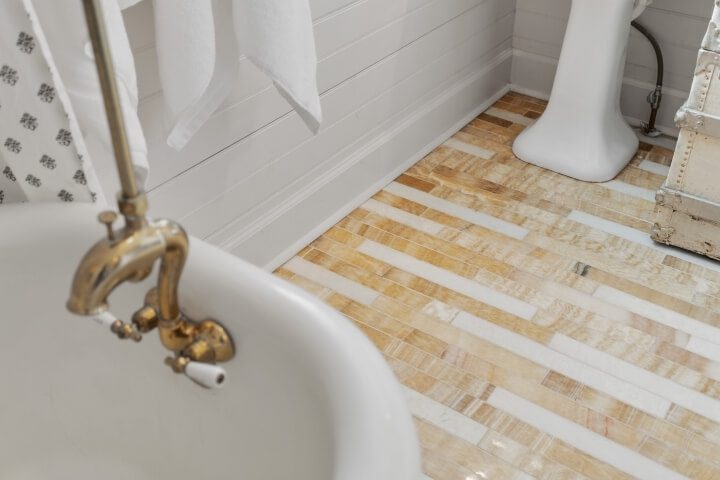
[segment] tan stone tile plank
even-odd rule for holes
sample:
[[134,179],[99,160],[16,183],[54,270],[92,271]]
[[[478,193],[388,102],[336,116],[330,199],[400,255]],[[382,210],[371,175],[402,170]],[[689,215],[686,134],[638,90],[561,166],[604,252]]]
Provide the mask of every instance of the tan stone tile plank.
[[[653,336],[625,325],[619,326],[611,321],[605,321],[600,317],[591,317],[596,321],[589,327],[576,321],[587,312],[582,312],[580,317],[573,315],[573,320],[562,322],[564,317],[555,311],[539,312],[540,316],[550,318],[553,322],[535,322],[551,329],[544,335],[545,339],[554,332],[563,333],[577,340],[657,374],[716,398],[720,398],[720,385],[717,381],[672,360],[655,354],[656,342]],[[386,219],[377,220],[373,214],[364,219],[368,225],[399,236],[412,242],[432,248],[435,253],[431,255],[426,250],[406,247],[403,251],[433,264],[446,267],[460,275],[467,276],[468,268],[447,267],[454,263],[442,257],[438,252],[460,252],[454,255],[461,260],[476,265],[475,256],[469,251],[456,249],[453,245]],[[548,308],[552,298],[546,297],[534,290],[516,282],[512,282],[484,270],[485,265],[479,265],[481,269],[477,271],[473,278],[490,287],[519,299],[535,305],[542,309]],[[528,284],[532,282],[535,287],[541,286],[538,278],[503,269],[498,272],[506,277],[513,276],[524,278]],[[668,328],[658,325],[657,329],[666,331],[667,338],[674,338],[677,333],[667,332]],[[649,321],[642,322],[635,321],[636,325],[653,327]],[[577,308],[569,312],[577,314]],[[390,241],[389,246],[399,243]],[[554,302],[562,307],[568,307],[560,303]],[[630,315],[630,321],[636,319]]]

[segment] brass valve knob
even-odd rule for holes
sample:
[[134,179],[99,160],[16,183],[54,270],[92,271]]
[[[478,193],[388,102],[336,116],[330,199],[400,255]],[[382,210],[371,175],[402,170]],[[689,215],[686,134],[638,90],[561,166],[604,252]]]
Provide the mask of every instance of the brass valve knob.
[[186,366],[190,363],[190,359],[184,356],[177,356],[173,357],[166,357],[165,364],[169,366],[176,373],[184,373]]
[[143,333],[147,333],[157,327],[158,323],[158,314],[156,309],[152,306],[147,305],[135,312],[132,318],[132,323],[136,326],[137,330]]
[[116,320],[111,326],[110,330],[115,334],[121,339],[131,339],[136,342],[140,342],[142,339],[141,333],[136,330],[132,324],[125,323],[120,320]]
[[115,235],[113,229],[113,224],[118,216],[116,212],[112,211],[102,211],[98,216],[98,221],[106,226],[108,239],[111,241],[115,240]]

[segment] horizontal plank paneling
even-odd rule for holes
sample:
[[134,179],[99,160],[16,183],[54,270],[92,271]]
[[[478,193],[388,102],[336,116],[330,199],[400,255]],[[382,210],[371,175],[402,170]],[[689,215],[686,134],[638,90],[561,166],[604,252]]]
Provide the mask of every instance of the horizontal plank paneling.
[[[406,169],[421,159],[465,124],[487,108],[507,91],[511,64],[511,51],[507,50],[493,62],[459,82],[455,81],[439,88],[442,93],[434,98],[419,99],[420,109],[409,113],[392,127],[384,127],[384,134],[370,141],[361,149],[347,154],[343,163],[318,181],[266,217],[260,216],[252,223],[240,218],[207,239],[213,243],[270,270],[281,264],[399,175]],[[280,239],[292,239],[284,243]]]
[[[270,192],[275,192],[287,182],[320,164],[322,159],[330,158],[341,148],[353,142],[377,121],[405,108],[408,104],[450,75],[454,64],[461,68],[469,61],[480,57],[491,48],[507,39],[507,30],[512,24],[511,12],[503,11],[503,1],[495,0],[480,6],[468,15],[459,17],[358,75],[336,89],[322,96],[325,113],[325,126],[319,136],[303,144],[295,151],[273,149],[274,134],[268,131],[259,132],[249,143],[268,142],[261,149],[266,153],[258,152],[250,155],[242,144],[231,148],[211,160],[187,172],[153,191],[157,204],[176,217],[186,211],[188,206],[201,204],[224,193],[226,183],[233,185],[232,189],[252,196],[242,182],[254,185],[272,185]],[[369,109],[373,102],[377,103],[380,116],[361,128],[355,128],[339,137],[335,124]],[[188,192],[193,184],[199,185],[192,189],[191,197],[178,202],[176,192]],[[484,26],[484,37],[476,38],[473,34]],[[283,120],[279,123],[294,123],[294,116]],[[504,16],[497,23],[493,11]],[[455,50],[466,38],[470,38],[460,50]],[[257,183],[257,175],[267,178]],[[274,150],[277,157],[267,155]],[[247,158],[242,163],[237,158]]]
[[[163,140],[165,128],[162,119],[162,97],[155,95],[141,104],[141,114],[151,152],[151,158],[155,159],[149,180],[149,188],[154,188],[206,159],[221,150],[291,112],[290,107],[261,73],[246,61],[241,63],[240,74],[236,88],[228,100],[208,123],[182,151],[177,152],[166,145]],[[508,9],[507,5],[487,0],[436,0],[422,8],[415,8],[404,17],[402,22],[393,22],[344,47],[339,53],[319,61],[318,81],[320,90],[326,92],[393,54],[437,27],[477,6],[489,5],[494,9]],[[292,142],[304,141],[310,138],[310,133],[303,128]]]
[[[443,65],[456,60],[457,56],[451,55],[429,65],[415,76],[399,84],[332,127],[325,135],[330,138],[325,141],[320,137],[288,155],[279,162],[282,167],[278,168],[271,166],[262,170],[253,176],[213,199],[211,203],[185,217],[185,221],[190,227],[202,235],[211,233],[233,219],[231,215],[245,212],[238,208],[231,214],[232,205],[250,205],[250,200],[260,194],[299,191],[308,183],[330,169],[343,155],[339,153],[345,145],[357,144],[362,137],[358,138],[358,133],[371,129],[378,135],[389,126],[387,122],[378,124],[388,113],[396,111],[402,113],[410,109],[422,107],[417,102],[418,98],[426,97],[425,91],[431,91],[437,96],[447,84],[443,75],[432,74],[436,69],[442,71]],[[303,161],[304,158],[330,155],[330,161],[318,163]],[[469,66],[468,71],[476,70],[493,57],[487,56]],[[262,209],[255,208],[243,218],[255,220],[262,215]],[[509,43],[498,49],[493,49],[492,53],[495,57],[502,52],[508,51]],[[269,204],[278,204],[285,195],[268,199]],[[257,185],[263,185],[263,191],[259,193]],[[332,144],[337,151],[328,151]],[[457,55],[468,55],[465,51]],[[215,212],[215,217],[211,216],[210,212]]]
[[[146,0],[124,13],[136,61],[141,99],[140,113],[150,149],[151,171],[149,185],[152,213],[181,219],[190,232],[263,263],[282,252],[360,194],[418,154],[443,141],[442,135],[509,85],[515,0],[407,0],[399,3],[380,0],[311,0],[319,58],[318,81],[326,121],[319,135],[313,136],[263,75],[242,57],[239,79],[229,98],[184,150],[176,152],[165,145],[161,86],[158,78],[151,3]],[[333,178],[343,178],[345,188],[336,188]],[[285,232],[288,238],[278,238],[277,232]],[[343,177],[344,171],[353,173],[350,179]],[[414,125],[418,132],[404,131]],[[315,214],[326,210],[325,218]],[[271,239],[262,232],[274,232]],[[292,211],[292,219],[283,217]]]

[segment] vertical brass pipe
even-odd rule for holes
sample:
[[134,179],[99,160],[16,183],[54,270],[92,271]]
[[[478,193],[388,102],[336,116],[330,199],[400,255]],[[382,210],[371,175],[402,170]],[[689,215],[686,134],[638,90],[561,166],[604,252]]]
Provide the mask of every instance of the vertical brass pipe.
[[109,126],[121,185],[121,198],[132,199],[140,195],[136,179],[125,126],[124,119],[116,85],[114,71],[105,28],[103,13],[99,4],[101,0],[83,0],[83,5],[90,38],[92,45]]

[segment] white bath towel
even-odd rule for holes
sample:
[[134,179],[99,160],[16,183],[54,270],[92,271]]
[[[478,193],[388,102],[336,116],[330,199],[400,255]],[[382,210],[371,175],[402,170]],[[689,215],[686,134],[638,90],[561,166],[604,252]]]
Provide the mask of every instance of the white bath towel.
[[[112,199],[118,190],[118,182],[112,145],[102,96],[81,1],[33,0],[23,0],[33,6],[44,34],[47,39],[57,69],[73,107],[95,169],[99,173],[100,181],[107,196]],[[116,75],[116,79],[131,150],[139,183],[144,186],[148,173],[147,148],[142,128],[137,114],[138,94],[135,67],[118,0],[102,0],[101,4]]]
[[[159,68],[169,126],[168,144],[177,149],[181,149],[228,96],[237,77],[240,56],[244,54],[273,80],[278,89],[313,131],[318,131],[322,116],[316,80],[316,67],[317,61],[310,8],[307,0],[154,0],[157,48]],[[129,5],[135,0],[124,0]]]
[[233,18],[240,51],[248,56],[250,60],[272,78],[279,90],[298,112],[312,130],[317,131],[322,115],[317,88],[316,73],[317,60],[311,13],[308,0],[235,0],[233,7]]

